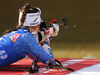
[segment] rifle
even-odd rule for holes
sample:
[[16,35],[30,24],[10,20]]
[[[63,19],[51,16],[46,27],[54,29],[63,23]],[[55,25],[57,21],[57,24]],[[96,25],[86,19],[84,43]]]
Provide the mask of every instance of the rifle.
[[[47,31],[51,29],[50,28],[52,29],[51,31],[52,31],[54,30],[51,28],[53,28],[53,24],[62,25],[66,26],[65,27],[65,28],[69,28],[67,24],[66,17],[65,17],[61,19],[63,21],[59,23],[56,23],[57,19],[55,19],[51,22],[48,24],[51,24],[47,27],[48,28],[44,30],[46,31],[47,29]],[[58,34],[57,33],[55,30],[52,34],[48,33],[48,32],[45,34],[40,42],[40,43],[45,41],[48,36],[49,38],[49,35],[53,36]]]

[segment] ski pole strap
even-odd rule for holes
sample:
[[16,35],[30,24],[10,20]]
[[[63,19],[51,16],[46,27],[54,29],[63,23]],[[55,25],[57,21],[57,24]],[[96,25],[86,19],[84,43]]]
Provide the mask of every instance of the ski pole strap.
[[38,72],[39,66],[37,64],[39,55],[38,53],[36,60],[33,61],[30,68],[29,73],[33,73]]
[[39,67],[36,63],[36,61],[34,61],[31,65],[30,70],[29,68],[29,73],[34,73],[38,72]]

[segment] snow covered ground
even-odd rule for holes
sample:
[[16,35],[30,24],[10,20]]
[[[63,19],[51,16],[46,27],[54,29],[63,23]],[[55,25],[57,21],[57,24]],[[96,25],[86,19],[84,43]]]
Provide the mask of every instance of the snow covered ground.
[[65,75],[100,75],[100,63],[97,64],[93,65],[92,66],[83,68],[74,72],[72,72],[68,74]]
[[[64,67],[68,67],[75,70],[73,71],[75,72],[68,71],[70,70],[58,69],[60,70],[53,69],[49,69],[43,68],[39,69],[39,72],[38,73],[30,74],[28,73],[30,72],[24,71],[0,71],[0,75],[41,75],[39,74],[46,75],[100,75],[100,60],[92,59],[79,59],[65,58],[58,58],[58,59],[62,64]],[[23,59],[10,65],[7,67],[20,67],[18,68],[23,67],[28,67],[29,65],[29,68],[32,62],[30,59]],[[42,67],[43,65],[44,67],[44,64],[39,62],[38,61],[38,65]]]

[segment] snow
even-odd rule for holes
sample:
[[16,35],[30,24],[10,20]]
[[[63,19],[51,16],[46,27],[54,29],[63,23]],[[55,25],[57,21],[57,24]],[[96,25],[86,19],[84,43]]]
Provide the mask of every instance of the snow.
[[98,63],[98,64],[90,66],[91,67],[86,67],[81,69],[74,72],[72,72],[68,74],[65,75],[100,75],[100,63]]

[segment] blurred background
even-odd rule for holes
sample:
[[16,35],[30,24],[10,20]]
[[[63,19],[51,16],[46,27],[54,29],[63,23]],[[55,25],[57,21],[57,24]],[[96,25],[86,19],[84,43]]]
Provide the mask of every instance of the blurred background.
[[60,18],[67,17],[67,23],[69,27],[68,29],[63,26],[60,26],[59,36],[53,38],[50,45],[56,59],[57,58],[88,58],[99,59],[100,57],[100,0],[5,0],[0,0],[0,37],[5,30],[15,28],[18,23],[19,12],[18,12],[21,7],[28,2],[32,6],[36,6],[40,8],[42,12],[41,17],[42,15],[42,18],[47,25],[49,25],[49,21],[50,23],[53,19],[57,19],[57,23],[62,22]]

